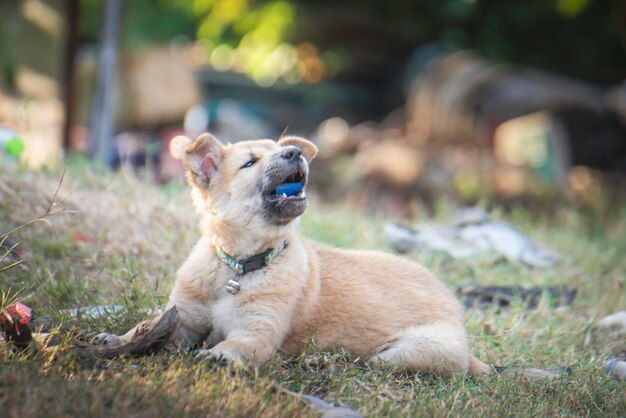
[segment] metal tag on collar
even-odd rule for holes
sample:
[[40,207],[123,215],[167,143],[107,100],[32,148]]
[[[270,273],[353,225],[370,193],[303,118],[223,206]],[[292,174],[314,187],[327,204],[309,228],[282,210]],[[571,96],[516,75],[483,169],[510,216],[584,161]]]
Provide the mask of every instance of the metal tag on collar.
[[238,278],[233,278],[228,281],[226,285],[226,289],[230,294],[234,295],[238,293],[240,291],[241,287],[240,282],[236,279]]

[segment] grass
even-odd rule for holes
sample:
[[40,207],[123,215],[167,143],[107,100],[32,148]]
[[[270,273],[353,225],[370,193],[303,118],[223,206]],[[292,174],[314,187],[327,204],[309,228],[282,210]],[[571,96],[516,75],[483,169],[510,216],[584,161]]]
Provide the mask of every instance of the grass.
[[[603,362],[626,347],[626,339],[598,331],[594,324],[600,317],[625,308],[626,250],[626,210],[598,222],[596,214],[560,204],[545,212],[517,207],[511,211],[493,206],[491,216],[511,222],[533,238],[565,255],[565,263],[552,269],[531,269],[501,261],[458,261],[440,253],[421,253],[410,256],[428,267],[453,287],[472,283],[480,285],[567,285],[579,289],[573,307],[551,308],[546,300],[534,311],[526,311],[520,303],[507,310],[468,310],[466,317],[473,352],[490,364],[551,368],[570,367],[573,373],[549,382],[529,382],[519,377],[481,376],[455,376],[448,381],[401,370],[382,370],[370,367],[340,350],[319,353],[311,343],[302,355],[292,358],[276,355],[260,370],[229,370],[196,362],[191,354],[166,351],[148,357],[105,360],[79,358],[67,350],[73,339],[106,330],[121,333],[146,316],[145,309],[164,305],[176,271],[197,238],[196,219],[184,186],[176,183],[163,189],[128,173],[111,174],[72,167],[58,195],[63,211],[10,234],[19,243],[24,264],[0,273],[0,289],[5,300],[16,297],[31,306],[38,315],[50,315],[64,328],[53,332],[57,346],[19,353],[6,344],[0,347],[0,409],[5,416],[315,416],[319,413],[282,389],[314,395],[334,403],[350,406],[368,416],[624,416],[626,409],[626,385],[609,378],[602,368]],[[306,236],[338,246],[387,250],[382,231],[383,218],[353,208],[313,201],[300,226]],[[2,170],[0,174],[0,234],[44,213],[58,185],[59,174]],[[99,304],[118,304],[127,308],[124,314],[98,319],[72,318],[62,309]],[[447,222],[454,214],[454,204],[442,202],[436,206],[434,221]],[[424,220],[426,211],[415,205],[417,220]]]

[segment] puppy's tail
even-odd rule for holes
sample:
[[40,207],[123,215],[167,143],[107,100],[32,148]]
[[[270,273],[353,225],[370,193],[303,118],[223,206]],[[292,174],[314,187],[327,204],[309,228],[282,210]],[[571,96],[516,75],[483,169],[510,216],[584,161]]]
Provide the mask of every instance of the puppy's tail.
[[496,372],[504,377],[520,377],[532,381],[540,381],[552,379],[559,377],[565,374],[570,374],[572,371],[567,368],[557,371],[552,371],[543,369],[535,368],[507,367],[489,366],[472,355],[470,355],[469,373],[475,374],[482,373],[489,373]]

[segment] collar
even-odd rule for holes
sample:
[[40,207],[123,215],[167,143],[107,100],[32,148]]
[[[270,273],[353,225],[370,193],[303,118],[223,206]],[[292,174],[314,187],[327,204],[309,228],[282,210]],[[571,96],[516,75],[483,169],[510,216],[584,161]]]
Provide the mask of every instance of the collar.
[[284,240],[277,248],[270,248],[261,253],[252,256],[246,259],[237,260],[234,256],[225,251],[221,246],[216,246],[216,252],[221,261],[234,271],[238,275],[243,275],[260,269],[269,265],[273,259],[279,255],[288,245],[288,241]]

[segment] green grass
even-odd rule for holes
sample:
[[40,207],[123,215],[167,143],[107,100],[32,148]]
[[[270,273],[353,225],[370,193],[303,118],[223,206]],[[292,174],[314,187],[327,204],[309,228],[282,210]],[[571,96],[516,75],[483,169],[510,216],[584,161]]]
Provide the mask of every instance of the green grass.
[[[11,234],[19,242],[26,268],[13,268],[0,274],[0,289],[7,298],[15,294],[41,315],[50,315],[64,327],[62,332],[55,331],[56,346],[18,354],[5,344],[0,347],[0,416],[316,416],[317,412],[282,389],[314,395],[338,404],[347,405],[368,416],[624,416],[626,409],[626,385],[607,377],[601,364],[626,346],[626,339],[596,330],[595,323],[602,316],[626,308],[626,210],[599,222],[596,213],[560,204],[545,212],[520,207],[506,211],[496,205],[491,216],[511,222],[535,239],[564,254],[565,263],[552,269],[532,269],[502,261],[459,261],[438,253],[421,253],[410,256],[438,274],[448,285],[567,285],[579,289],[573,307],[551,308],[545,300],[532,312],[517,304],[508,310],[468,310],[466,320],[473,352],[489,364],[552,368],[571,367],[571,375],[547,382],[529,382],[519,377],[481,376],[458,376],[445,380],[401,370],[383,370],[370,367],[340,350],[320,354],[312,344],[298,357],[275,356],[260,370],[230,370],[196,362],[193,355],[166,351],[150,357],[106,360],[79,358],[68,349],[73,339],[106,330],[121,333],[146,317],[143,308],[164,305],[177,269],[198,236],[196,219],[184,186],[176,183],[163,190],[145,180],[126,174],[111,175],[74,167],[69,173],[58,196],[65,199],[61,207],[72,212],[61,212]],[[305,235],[336,246],[388,250],[382,231],[383,218],[353,208],[313,201],[300,226]],[[0,172],[0,234],[42,214],[57,186],[58,173]],[[119,304],[128,308],[124,315],[95,319],[71,319],[61,309],[98,304]],[[435,209],[435,222],[447,222],[454,214],[454,205],[442,201]],[[426,221],[424,213],[416,203],[417,221]]]

